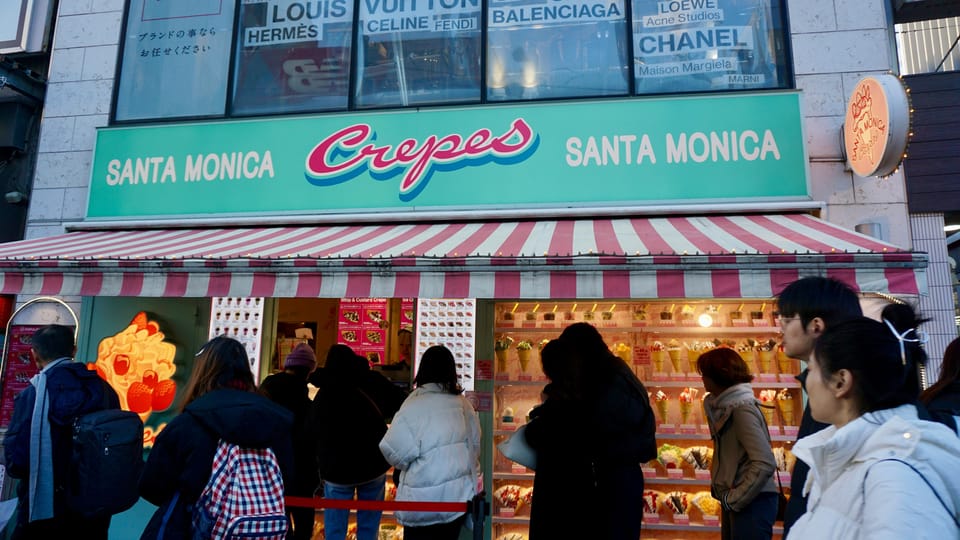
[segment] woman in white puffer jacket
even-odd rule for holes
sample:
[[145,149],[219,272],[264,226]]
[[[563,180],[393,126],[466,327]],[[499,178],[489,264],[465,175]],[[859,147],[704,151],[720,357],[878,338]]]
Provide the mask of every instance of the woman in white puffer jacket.
[[[466,502],[476,494],[479,472],[480,440],[480,426],[477,414],[458,386],[454,355],[444,346],[432,346],[423,354],[415,380],[417,388],[407,397],[379,445],[386,460],[401,472],[396,497],[398,501],[451,502]],[[404,527],[404,540],[443,539],[457,539],[466,514],[429,512],[397,511],[395,516]]]
[[909,351],[920,344],[914,328],[902,333],[872,319],[860,318],[829,326],[816,343],[805,385],[813,418],[832,426],[798,441],[792,452],[811,467],[804,490],[809,496],[806,512],[789,531],[788,540],[803,539],[960,539],[960,482],[956,481],[960,463],[960,439],[942,424],[919,420],[914,397],[901,391],[909,371],[916,368]]

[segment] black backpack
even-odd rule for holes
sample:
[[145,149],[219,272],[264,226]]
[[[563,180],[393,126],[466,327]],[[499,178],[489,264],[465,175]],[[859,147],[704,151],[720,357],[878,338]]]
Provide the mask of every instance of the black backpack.
[[106,409],[79,416],[73,423],[72,454],[68,477],[66,502],[71,513],[86,518],[106,517],[127,510],[139,500],[138,484],[143,466],[143,423],[138,414],[118,409]]

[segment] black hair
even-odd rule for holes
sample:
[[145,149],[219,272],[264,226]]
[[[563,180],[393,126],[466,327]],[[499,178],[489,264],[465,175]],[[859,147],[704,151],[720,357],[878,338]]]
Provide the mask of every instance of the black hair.
[[355,384],[362,375],[363,367],[360,360],[366,365],[366,360],[356,354],[353,349],[346,345],[342,344],[335,344],[330,347],[327,354],[324,369],[327,375],[338,382]]
[[920,366],[926,366],[928,357],[921,341],[921,335],[918,331],[918,327],[931,319],[921,318],[910,305],[899,303],[891,303],[884,307],[881,314],[881,318],[891,323],[903,339],[904,353],[913,364],[913,368],[906,373],[904,383],[901,389],[905,398],[912,400],[917,399],[923,389],[920,378]]
[[580,379],[576,363],[560,341],[556,339],[548,342],[540,351],[540,355],[543,372],[550,382],[543,391],[549,398],[572,399],[580,399],[580,390],[579,385]]
[[431,383],[438,384],[447,392],[456,396],[464,391],[457,381],[457,377],[455,361],[453,354],[449,349],[442,345],[435,345],[430,347],[423,353],[415,379],[415,384],[419,387]]
[[636,392],[646,396],[646,389],[629,366],[620,358],[611,352],[599,331],[591,324],[584,322],[570,324],[565,328],[558,339],[570,354],[572,359],[574,372],[578,374],[581,382],[580,386],[585,394],[595,395],[605,392],[610,382],[618,375],[624,377]]
[[72,328],[62,325],[53,324],[42,327],[35,331],[31,339],[31,347],[42,362],[48,362],[65,357],[73,357],[75,350],[74,334]]
[[702,375],[708,377],[722,389],[726,389],[737,384],[750,382],[755,378],[750,372],[749,367],[745,361],[735,350],[728,347],[719,347],[703,353],[697,360],[696,370]]
[[853,373],[853,392],[861,414],[895,407],[914,401],[917,396],[909,397],[901,391],[907,373],[914,368],[911,357],[901,360],[899,341],[886,324],[866,317],[859,317],[828,326],[814,345],[815,360],[821,368],[821,378],[826,381],[839,370],[845,369]]
[[960,338],[956,338],[946,347],[943,357],[939,376],[937,381],[931,386],[923,391],[919,399],[925,404],[928,404],[943,392],[949,389],[952,384],[960,380]]
[[849,285],[832,278],[812,276],[799,279],[786,286],[777,297],[777,309],[780,314],[788,317],[799,316],[801,324],[806,328],[810,321],[818,317],[822,319],[827,327],[845,320],[862,316],[862,309],[856,292]]
[[181,410],[194,400],[210,391],[229,388],[246,391],[256,391],[256,386],[254,381],[245,347],[238,341],[232,338],[224,336],[218,336],[205,343],[195,357],[193,369],[187,384],[181,404]]

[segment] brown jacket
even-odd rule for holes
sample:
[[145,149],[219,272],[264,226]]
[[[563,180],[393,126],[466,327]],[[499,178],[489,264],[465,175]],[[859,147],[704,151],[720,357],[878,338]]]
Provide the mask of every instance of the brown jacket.
[[750,504],[758,494],[766,492],[778,492],[772,477],[776,467],[766,423],[759,409],[759,405],[749,384],[745,383],[731,387],[717,396],[708,396],[705,401],[705,407],[714,443],[714,457],[711,467],[711,492],[728,510],[740,511]]

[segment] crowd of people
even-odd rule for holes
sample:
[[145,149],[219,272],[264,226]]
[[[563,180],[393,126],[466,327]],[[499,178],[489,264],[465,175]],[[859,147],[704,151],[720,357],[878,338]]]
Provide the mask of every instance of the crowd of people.
[[[695,364],[705,387],[704,411],[714,445],[710,493],[720,502],[722,539],[769,539],[776,519],[784,519],[784,538],[957,538],[960,533],[960,437],[960,338],[946,349],[938,380],[924,391],[919,373],[927,360],[922,320],[907,304],[888,304],[877,321],[863,316],[857,294],[839,281],[811,276],[788,285],[776,299],[785,353],[807,364],[797,377],[809,397],[793,452],[797,459],[786,509],[781,507],[768,428],[753,389],[749,366],[735,350],[723,347],[701,354]],[[368,361],[343,344],[331,347],[321,369],[310,346],[299,344],[284,360],[283,369],[256,386],[244,346],[235,340],[220,336],[205,343],[197,354],[175,418],[158,434],[139,481],[140,495],[158,507],[141,538],[193,538],[198,512],[225,448],[262,449],[282,480],[282,495],[312,497],[321,488],[325,499],[384,501],[388,470],[393,469],[397,501],[465,502],[478,493],[482,433],[478,416],[459,386],[453,353],[443,346],[432,346],[423,353],[410,395],[370,368]],[[536,457],[529,540],[571,538],[640,539],[644,486],[641,465],[657,457],[656,426],[647,391],[630,366],[611,352],[599,331],[589,323],[575,323],[542,348],[541,363],[548,381],[522,435]],[[33,335],[33,355],[41,371],[16,399],[13,419],[4,442],[6,467],[19,482],[15,539],[46,538],[80,534],[83,538],[106,538],[110,518],[72,515],[62,497],[72,420],[93,410],[119,408],[116,392],[74,358],[73,330],[52,324]],[[466,513],[396,511],[407,540],[455,540],[469,520]],[[306,540],[314,535],[314,510],[288,506],[289,538]],[[325,538],[339,540],[347,536],[349,510],[330,508],[324,512]],[[357,540],[378,539],[381,511],[365,509],[356,513]],[[319,388],[311,401],[307,384]]]

